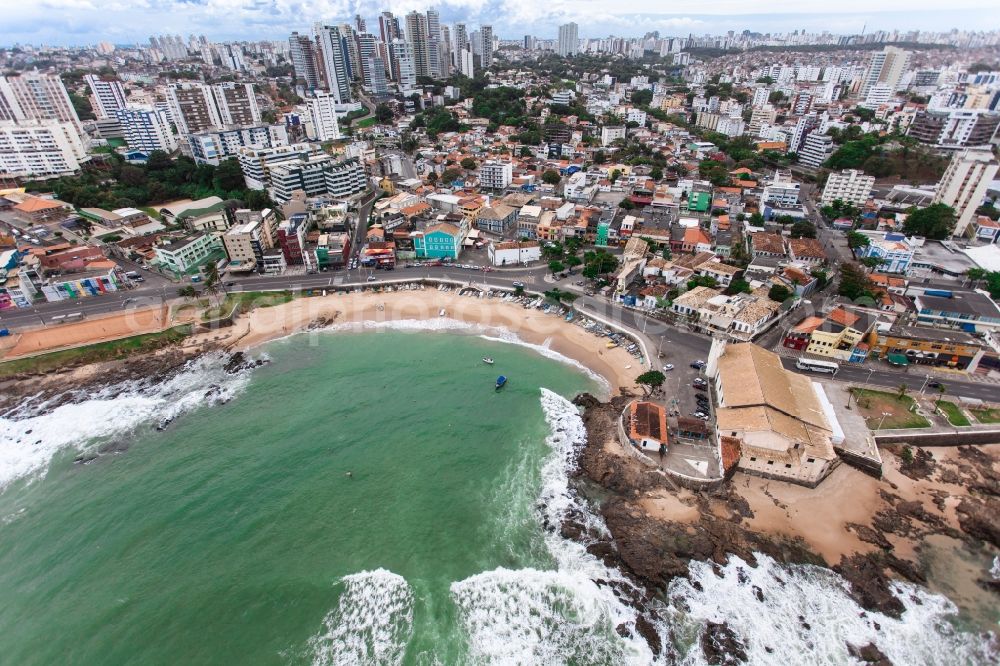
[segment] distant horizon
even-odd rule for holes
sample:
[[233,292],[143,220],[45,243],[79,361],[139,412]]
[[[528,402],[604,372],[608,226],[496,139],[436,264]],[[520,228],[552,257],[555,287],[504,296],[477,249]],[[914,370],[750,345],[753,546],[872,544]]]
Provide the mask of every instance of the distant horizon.
[[947,10],[924,0],[884,0],[879,11],[870,11],[862,0],[843,0],[834,6],[811,8],[786,0],[772,0],[750,13],[745,3],[732,0],[707,0],[673,3],[671,13],[663,13],[657,0],[635,0],[618,11],[597,0],[553,0],[543,4],[532,0],[445,0],[441,2],[354,0],[107,0],[43,0],[37,3],[23,3],[5,9],[4,49],[16,46],[48,47],[85,47],[104,42],[121,45],[147,45],[150,35],[205,35],[210,41],[283,41],[293,31],[308,31],[316,21],[353,24],[355,13],[361,13],[371,34],[378,34],[378,14],[390,10],[401,20],[410,10],[438,9],[443,26],[463,22],[472,29],[489,24],[502,40],[517,40],[529,35],[545,40],[557,38],[559,24],[577,22],[581,40],[610,37],[636,38],[657,30],[663,37],[718,36],[745,30],[763,34],[824,33],[846,36],[881,31],[965,32],[987,33],[983,26],[1000,27],[1000,8],[984,8],[968,0],[955,0]]

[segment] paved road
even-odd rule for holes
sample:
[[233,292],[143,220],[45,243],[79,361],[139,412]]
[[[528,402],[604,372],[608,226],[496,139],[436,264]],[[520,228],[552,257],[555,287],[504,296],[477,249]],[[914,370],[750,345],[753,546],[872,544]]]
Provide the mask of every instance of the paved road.
[[[866,384],[873,387],[886,387],[894,389],[904,382],[913,394],[920,391],[928,375],[915,367],[906,372],[885,371],[876,369],[872,373],[868,372],[875,366],[855,367],[842,364],[836,376],[836,380],[861,385]],[[938,379],[945,387],[947,396],[971,398],[992,401],[1000,401],[1000,386],[994,384],[955,380],[948,378],[932,377],[931,380]],[[782,358],[782,364],[789,370],[797,371],[794,358]],[[825,376],[817,373],[803,372],[821,379]],[[925,389],[925,393],[936,395],[936,389]]]
[[[547,271],[544,267],[505,270],[486,273],[450,267],[426,267],[422,268],[400,268],[390,272],[360,270],[313,274],[249,277],[236,280],[230,291],[318,289],[363,281],[369,273],[381,279],[419,278],[423,277],[465,281],[496,288],[510,288],[513,281],[522,281],[530,290],[542,291],[552,287],[545,279]],[[691,361],[706,358],[712,341],[706,336],[675,328],[659,320],[600,298],[583,295],[575,302],[585,313],[590,312],[644,335],[655,366],[671,362],[677,367],[676,374],[668,377],[668,386],[675,384],[675,395],[681,395],[683,386],[690,382],[685,369]],[[155,305],[176,297],[176,284],[153,287],[145,287],[89,299],[44,304],[0,316],[0,327],[36,326],[42,323],[50,323],[52,316],[80,312],[88,316],[117,311],[125,307]],[[905,373],[876,370],[869,375],[870,366],[861,368],[844,365],[837,375],[837,380],[893,388],[904,382],[914,392],[918,392],[926,377],[915,367]],[[1000,386],[995,384],[943,379],[948,395],[1000,402]],[[785,368],[795,371],[795,359],[783,358]],[[663,351],[663,358],[657,358],[657,350]],[[689,408],[682,404],[680,409],[684,412]]]

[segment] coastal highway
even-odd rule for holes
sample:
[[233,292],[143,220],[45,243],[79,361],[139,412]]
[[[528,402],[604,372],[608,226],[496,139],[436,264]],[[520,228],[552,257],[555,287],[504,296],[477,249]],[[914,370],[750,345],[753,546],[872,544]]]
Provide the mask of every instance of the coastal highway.
[[[488,273],[452,267],[424,267],[420,268],[401,268],[388,272],[360,269],[330,273],[248,277],[234,280],[228,291],[291,290],[319,289],[366,281],[369,274],[385,280],[431,278],[468,282],[481,286],[510,289],[512,281],[522,281],[529,290],[544,291],[554,286],[544,279],[548,272],[545,267],[499,270]],[[633,331],[642,332],[653,346],[648,352],[655,357],[658,347],[664,354],[663,362],[671,362],[679,366],[707,356],[712,340],[703,335],[675,328],[661,321],[603,299],[584,295],[574,303],[586,313],[594,313]],[[0,314],[0,328],[34,327],[52,324],[52,316],[76,313],[91,316],[113,312],[132,307],[147,307],[177,298],[177,284],[146,287],[68,302],[44,303],[31,308],[19,309]],[[869,372],[873,366],[853,367],[843,364],[836,380],[882,387],[894,388],[905,382],[912,392],[918,392],[927,375],[915,367],[905,372],[879,369]],[[950,396],[1000,402],[1000,385],[939,377]],[[794,359],[785,358],[781,361],[788,370],[797,371]],[[565,289],[569,281],[562,281]]]

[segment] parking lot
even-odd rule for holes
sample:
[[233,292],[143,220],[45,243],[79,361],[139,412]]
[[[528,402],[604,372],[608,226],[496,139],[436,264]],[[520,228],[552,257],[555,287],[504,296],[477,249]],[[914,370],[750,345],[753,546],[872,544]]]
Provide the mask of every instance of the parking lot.
[[659,359],[659,369],[664,370],[664,364],[672,364],[675,368],[663,372],[666,378],[664,386],[667,399],[666,404],[671,415],[690,416],[695,412],[700,411],[697,396],[708,397],[708,392],[696,390],[692,384],[698,378],[705,380],[704,371],[691,367],[692,361],[701,359],[689,359],[685,357],[675,357],[670,352],[669,344],[663,343],[663,357]]

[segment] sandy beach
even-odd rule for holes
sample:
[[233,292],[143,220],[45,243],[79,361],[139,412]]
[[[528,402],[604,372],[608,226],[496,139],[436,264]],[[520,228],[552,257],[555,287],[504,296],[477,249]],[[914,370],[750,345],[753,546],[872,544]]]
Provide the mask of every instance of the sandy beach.
[[[277,338],[329,326],[356,326],[358,330],[366,330],[366,322],[380,323],[410,320],[434,322],[450,320],[476,326],[474,330],[488,335],[509,332],[525,343],[543,346],[578,362],[605,379],[614,394],[635,388],[635,378],[647,369],[642,363],[622,348],[607,348],[607,338],[599,337],[559,317],[496,299],[461,296],[456,291],[443,292],[433,288],[409,291],[333,293],[327,296],[300,298],[278,306],[256,309],[239,317],[227,337],[235,342],[235,349],[247,350]],[[198,344],[213,341],[223,332],[215,331],[196,336],[188,344]]]

